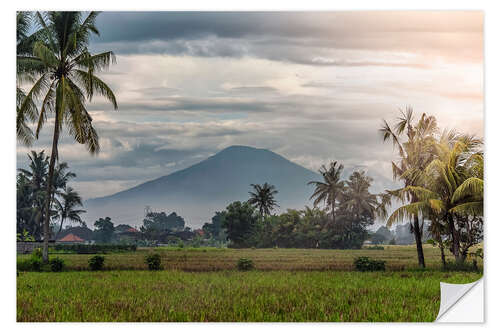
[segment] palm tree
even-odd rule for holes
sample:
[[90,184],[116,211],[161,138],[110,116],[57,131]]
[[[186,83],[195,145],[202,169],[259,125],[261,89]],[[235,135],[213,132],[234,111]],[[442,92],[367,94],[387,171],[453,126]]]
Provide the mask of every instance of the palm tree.
[[58,209],[58,214],[60,218],[60,226],[55,238],[57,238],[63,227],[63,223],[67,220],[81,224],[83,224],[83,220],[79,216],[87,211],[75,208],[82,207],[82,200],[79,194],[71,187],[65,187],[64,191],[60,195],[60,200],[57,201]]
[[[47,198],[45,190],[46,189],[49,159],[42,150],[39,154],[35,151],[31,151],[28,155],[30,162],[27,169],[21,168],[19,169],[17,189],[18,193],[18,220],[31,226],[28,230],[30,230],[32,235],[38,239],[41,234],[45,203]],[[19,198],[19,194],[25,196],[24,198]]]
[[255,192],[249,192],[250,196],[248,203],[257,208],[262,218],[271,214],[271,212],[274,208],[279,206],[273,197],[279,192],[275,189],[275,185],[271,185],[266,182],[262,186],[258,184],[251,184]]
[[340,179],[344,166],[336,161],[330,163],[329,169],[324,165],[319,169],[319,173],[323,176],[323,181],[310,181],[307,185],[315,185],[315,190],[310,199],[316,198],[313,203],[315,207],[322,202],[331,210],[332,218],[332,225],[336,224],[335,214],[336,202],[343,190],[345,185]]
[[369,192],[369,188],[373,179],[366,175],[364,171],[354,171],[346,183],[346,187],[344,192],[342,195],[343,199],[342,200],[341,207],[345,209],[353,215],[357,221],[363,214],[366,214],[372,218],[375,218],[375,214],[379,203],[376,195]]
[[[32,71],[35,69],[18,62],[17,67],[16,90],[16,125],[17,139],[22,143],[28,146],[32,145],[33,137],[33,133],[27,124],[27,121],[34,121],[36,117],[36,107],[34,103],[25,106],[23,112],[21,112],[20,108],[26,96],[25,91],[20,87],[24,83],[33,83]],[[33,39],[33,35],[29,36],[28,33],[29,33],[32,20],[32,16],[30,12],[17,12],[16,19],[16,52],[18,57],[28,54],[32,48]]]
[[[111,89],[100,79],[95,74],[100,71],[108,68],[111,62],[115,61],[114,54],[109,51],[94,55],[90,54],[87,48],[91,34],[99,34],[95,24],[98,12],[90,12],[86,18],[82,20],[82,12],[58,12],[53,11],[45,13],[37,12],[35,16],[37,21],[41,28],[37,33],[38,39],[34,42],[31,54],[18,56],[18,67],[36,68],[36,78],[35,82],[18,109],[18,115],[28,114],[30,109],[39,102],[40,108],[35,134],[37,138],[50,113],[54,113],[54,123],[47,189],[48,198],[52,196],[52,185],[55,163],[58,158],[58,144],[63,125],[67,126],[70,134],[79,144],[85,144],[91,155],[99,152],[98,136],[92,124],[92,119],[87,110],[85,105],[87,101],[91,101],[95,93],[101,95],[112,103],[113,107],[117,109],[116,99]],[[50,201],[47,201],[44,225],[44,237],[43,260],[48,262],[49,220]]]
[[[408,186],[398,192],[400,197],[410,194],[414,197],[414,201],[395,210],[388,220],[388,225],[395,221],[402,220],[408,216],[421,215],[427,217],[436,223],[442,221],[447,228],[452,241],[450,249],[458,263],[465,259],[470,242],[460,248],[461,237],[458,223],[459,217],[468,219],[471,215],[473,219],[483,215],[483,206],[482,153],[476,151],[478,146],[482,144],[481,140],[466,136],[450,139],[450,135],[442,135],[441,139],[437,145],[438,155],[426,168],[422,184],[418,186]],[[434,226],[436,232],[441,228]]]
[[[380,130],[384,142],[388,140],[392,140],[393,146],[398,149],[399,159],[397,163],[393,161],[392,166],[394,180],[399,180],[403,182],[405,188],[409,186],[417,186],[421,183],[424,170],[427,166],[435,157],[435,135],[438,129],[435,117],[423,114],[416,124],[414,124],[413,111],[412,107],[407,107],[405,112],[401,111],[401,115],[393,128],[384,119],[382,128]],[[420,219],[418,214],[414,214],[408,217],[413,220],[411,224],[416,243],[419,265],[425,268],[425,262],[422,244],[423,224],[420,223]],[[394,197],[403,202],[409,202],[412,204],[418,201],[416,195],[411,192],[405,192],[407,196],[401,196],[397,195],[398,191],[392,191],[389,193],[395,193]],[[388,222],[388,228],[391,224]]]

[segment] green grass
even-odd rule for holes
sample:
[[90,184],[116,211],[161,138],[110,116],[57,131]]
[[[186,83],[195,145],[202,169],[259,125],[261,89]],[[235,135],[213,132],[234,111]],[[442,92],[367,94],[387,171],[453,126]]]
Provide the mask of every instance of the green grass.
[[[179,248],[169,247],[149,249],[139,249],[134,252],[105,254],[105,270],[146,270],[147,266],[144,261],[144,257],[151,252],[160,254],[164,268],[169,271],[173,269],[190,272],[204,272],[234,269],[239,258],[247,258],[252,260],[257,270],[282,270],[305,271],[335,270],[340,271],[353,270],[353,262],[356,257],[365,256],[378,260],[386,260],[386,270],[399,271],[418,267],[417,253],[414,246],[385,245],[383,250],[362,249],[358,250],[331,250],[309,249],[237,249],[215,248]],[[56,254],[64,260],[68,270],[88,270],[88,259],[94,255],[72,254]],[[441,265],[439,249],[428,245],[424,245],[425,260],[428,268],[433,269],[440,269]],[[21,254],[18,259],[24,259],[30,256]],[[452,259],[451,253],[447,252],[448,259]]]
[[226,321],[408,321],[434,321],[439,309],[440,288],[438,282],[467,283],[480,279],[480,274],[472,273],[428,271],[420,272],[331,272],[258,271],[244,272],[230,271],[195,273],[191,272],[169,271],[150,272],[144,271],[73,272],[51,273],[21,272],[17,279],[17,321]]
[[[66,263],[66,271],[59,273],[20,272],[17,281],[17,321],[434,321],[439,309],[440,282],[457,283],[469,283],[480,278],[482,274],[474,272],[441,272],[439,249],[426,245],[424,248],[427,270],[418,270],[416,252],[414,246],[385,246],[384,250],[246,249],[194,248],[171,248],[139,249],[135,252],[105,254],[105,272],[88,272],[88,259],[94,255],[74,254],[57,254]],[[386,261],[387,272],[354,272],[353,259],[360,256]],[[164,271],[149,272],[143,258],[151,252],[160,254]],[[256,269],[249,272],[238,272],[235,265],[240,257],[253,260]],[[27,259],[28,255],[19,255],[18,260]]]

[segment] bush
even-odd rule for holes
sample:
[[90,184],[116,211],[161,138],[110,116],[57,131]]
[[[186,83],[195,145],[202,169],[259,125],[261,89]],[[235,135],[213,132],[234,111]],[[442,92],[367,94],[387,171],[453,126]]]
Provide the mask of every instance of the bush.
[[31,259],[22,260],[18,260],[17,263],[17,270],[22,271],[40,271],[41,269],[42,263],[41,259],[35,259],[31,258]]
[[93,254],[113,252],[119,252],[136,251],[138,245],[132,244],[55,244],[52,248],[57,251],[72,253],[83,254]]
[[104,256],[97,255],[92,257],[88,259],[89,268],[93,271],[95,271],[102,270],[104,265],[104,260],[105,260]]
[[145,261],[148,266],[148,269],[151,270],[158,270],[162,269],[161,260],[161,256],[158,254],[150,254],[145,257]]
[[250,259],[244,258],[240,258],[237,263],[237,269],[241,271],[246,271],[254,269],[254,264],[252,260]]
[[354,264],[357,271],[365,272],[366,271],[385,271],[385,261],[379,260],[374,260],[367,257],[359,257],[354,260]]
[[59,272],[63,270],[64,266],[64,260],[61,259],[57,257],[50,259],[49,262],[50,270],[53,272]]
[[22,260],[17,261],[17,269],[20,271],[41,271],[44,269],[44,265],[41,258],[35,257],[31,257],[30,259]]
[[43,254],[42,250],[43,249],[39,247],[34,249],[31,255],[31,258],[35,258],[42,259]]

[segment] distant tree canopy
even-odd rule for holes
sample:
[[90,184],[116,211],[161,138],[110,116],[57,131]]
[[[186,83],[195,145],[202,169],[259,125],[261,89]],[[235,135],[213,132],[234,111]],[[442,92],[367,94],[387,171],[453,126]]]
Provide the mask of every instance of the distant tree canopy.
[[148,212],[146,216],[143,221],[143,226],[141,226],[141,232],[152,232],[175,231],[183,231],[185,227],[185,222],[183,218],[174,212],[168,215],[164,212]]
[[212,223],[205,223],[202,228],[202,229],[207,237],[208,238],[212,238],[218,240],[224,240],[227,236],[222,226],[223,217],[223,213],[221,212],[216,212],[214,216],[212,217],[211,222]]
[[231,245],[235,247],[249,247],[255,245],[255,237],[258,231],[258,225],[259,217],[253,206],[247,202],[236,201],[227,206],[226,210],[222,214],[222,225],[227,231],[228,238],[232,243]]
[[94,232],[94,237],[97,242],[108,243],[109,241],[110,243],[113,238],[115,229],[110,217],[105,217],[107,218],[101,218],[94,223],[94,227],[95,225],[96,229]]
[[[356,171],[351,174],[347,181],[341,180],[341,172],[343,168],[342,164],[330,163],[330,169],[325,167],[321,170],[324,178],[324,182],[312,182],[316,187],[315,195],[317,204],[325,202],[325,209],[317,207],[311,208],[307,207],[303,210],[288,209],[285,213],[278,215],[270,215],[255,208],[248,202],[242,203],[238,201],[231,203],[226,209],[218,215],[222,218],[222,226],[227,232],[231,247],[276,247],[317,248],[360,248],[369,235],[367,226],[372,225],[380,205],[378,196],[370,193],[369,189],[373,180],[363,172]],[[209,231],[216,226],[212,223],[203,227]]]
[[388,243],[394,237],[390,230],[385,226],[381,226],[377,231],[370,236],[370,239],[373,244],[379,244]]

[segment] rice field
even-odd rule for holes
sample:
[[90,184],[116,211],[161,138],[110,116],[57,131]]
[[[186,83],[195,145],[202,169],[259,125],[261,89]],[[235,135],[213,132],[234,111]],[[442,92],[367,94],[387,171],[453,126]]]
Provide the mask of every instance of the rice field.
[[[152,252],[161,254],[162,264],[166,270],[178,270],[190,272],[202,272],[234,269],[239,258],[245,258],[252,259],[257,269],[266,271],[273,270],[315,271],[330,270],[344,271],[353,269],[353,261],[355,257],[364,256],[379,260],[385,260],[387,270],[399,271],[417,268],[417,254],[414,246],[385,245],[383,250],[371,250],[367,249],[353,250],[293,249],[239,249],[217,248],[180,248],[168,247],[148,249],[140,248],[134,252],[105,254],[105,270],[143,270],[148,269],[144,261],[144,256]],[[74,254],[58,254],[50,255],[63,258],[68,270],[88,270],[88,259],[94,255]],[[427,268],[438,270],[441,266],[439,248],[424,244],[424,250]],[[18,259],[28,258],[28,255],[19,255]],[[447,252],[447,259],[452,259],[451,253]]]
[[[140,249],[136,252],[105,254],[105,271],[92,272],[88,270],[88,258],[93,255],[65,254],[51,254],[65,259],[66,267],[64,272],[19,272],[17,279],[17,321],[24,322],[92,322],[111,321],[134,322],[204,321],[219,322],[299,322],[303,321],[322,322],[393,322],[410,322],[433,321],[439,312],[440,282],[457,283],[470,283],[480,278],[482,274],[474,272],[444,272],[440,270],[439,249],[425,246],[426,261],[429,268],[425,270],[416,269],[416,250],[410,246],[386,246],[384,250],[367,250],[257,249],[176,248]],[[387,272],[353,272],[353,259],[359,255],[386,261]],[[143,257],[152,251],[161,255],[164,269],[160,271],[148,271]],[[242,272],[235,270],[238,258],[248,258],[254,261],[256,270]],[[17,256],[22,260],[28,256]]]
[[252,271],[248,272],[228,271],[199,273],[174,271],[107,271],[103,272],[20,273],[17,282],[17,321],[29,321],[97,322],[104,321],[147,322],[167,321],[256,322],[267,321],[274,322],[289,321],[336,322],[341,321],[410,322],[433,321],[438,314],[440,294],[439,282],[466,283],[477,280],[481,275],[474,273],[446,273],[437,271],[411,272],[330,272]]

